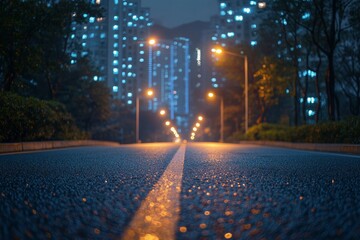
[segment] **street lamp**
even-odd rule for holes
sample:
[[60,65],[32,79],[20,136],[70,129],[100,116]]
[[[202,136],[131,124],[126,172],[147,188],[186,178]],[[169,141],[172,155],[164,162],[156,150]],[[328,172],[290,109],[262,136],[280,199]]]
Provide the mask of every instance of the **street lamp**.
[[163,109],[162,108],[159,112],[161,116],[164,116],[166,114],[166,110]]
[[244,91],[245,103],[245,133],[247,133],[248,129],[248,60],[247,55],[242,55],[227,51],[225,51],[221,48],[217,47],[219,48],[213,48],[210,50],[214,53],[219,55],[223,53],[234,56],[244,58],[244,71],[245,87]]
[[[224,129],[224,107],[223,98],[224,97],[220,96],[220,140],[218,141],[223,142],[224,142],[224,133],[223,135]],[[215,94],[213,92],[209,92],[208,95],[209,98],[215,98]]]
[[[140,98],[139,94],[137,94],[136,99],[136,143],[140,143],[141,141],[139,137],[139,126],[140,112],[139,101],[140,103]],[[152,89],[148,89],[146,92],[146,96],[148,97],[152,97],[154,95],[154,91]]]

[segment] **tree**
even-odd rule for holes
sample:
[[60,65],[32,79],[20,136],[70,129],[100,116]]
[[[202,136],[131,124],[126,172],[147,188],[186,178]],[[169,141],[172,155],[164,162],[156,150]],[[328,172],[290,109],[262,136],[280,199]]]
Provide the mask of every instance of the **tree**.
[[73,66],[67,77],[63,79],[63,83],[59,89],[58,96],[58,100],[66,105],[68,109],[75,118],[78,126],[85,131],[90,131],[98,125],[104,123],[110,115],[111,99],[110,91],[105,82],[98,82],[93,80],[93,76],[97,74],[96,70],[91,66],[91,64],[87,58],[78,59],[78,64]]
[[311,33],[313,42],[322,53],[326,56],[327,62],[326,87],[328,117],[331,121],[335,120],[335,112],[336,108],[335,101],[336,97],[335,92],[336,78],[334,60],[335,55],[343,34],[345,30],[351,28],[351,24],[347,19],[350,14],[352,6],[357,2],[354,0],[311,0],[310,17],[310,21],[301,24]]
[[284,63],[279,60],[275,58],[264,57],[262,63],[262,67],[255,72],[254,76],[256,80],[255,85],[257,88],[259,107],[260,105],[260,113],[256,123],[261,123],[266,122],[266,118],[271,108],[279,103],[279,97],[286,95],[286,90],[291,82],[291,78],[285,75],[287,71],[288,73],[290,69],[285,69]]
[[[48,1],[26,0],[28,1],[14,0],[4,0],[0,2],[0,28],[1,32],[0,41],[0,85],[2,90],[9,91],[16,91],[24,94],[24,87],[39,89],[45,84],[48,90],[48,98],[54,98],[60,81],[60,75],[68,70],[69,60],[69,38],[72,31],[71,26],[72,23],[82,23],[87,20],[87,15],[100,16],[100,10],[98,5],[91,4],[89,1],[83,0],[76,1],[72,0]],[[42,94],[43,99],[45,94]]]

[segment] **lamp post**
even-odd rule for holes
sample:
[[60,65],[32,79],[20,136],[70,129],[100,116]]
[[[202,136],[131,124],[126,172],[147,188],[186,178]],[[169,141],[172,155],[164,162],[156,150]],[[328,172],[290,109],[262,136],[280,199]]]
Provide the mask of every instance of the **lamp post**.
[[[139,125],[140,113],[140,108],[139,104],[140,102],[140,98],[138,94],[136,97],[136,143],[140,143],[141,141],[139,137],[139,133],[140,129]],[[148,89],[146,92],[146,94],[149,98],[150,97],[154,95],[154,93],[152,89]]]
[[247,133],[248,129],[248,88],[248,59],[247,55],[242,55],[227,51],[225,51],[221,48],[212,48],[212,50],[211,51],[216,54],[219,55],[223,53],[238,57],[244,58],[244,73],[245,87],[244,91],[245,103],[245,133]]
[[[224,97],[220,96],[220,138],[219,142],[224,142],[224,133],[223,135],[224,131],[224,107],[223,98]],[[213,92],[209,92],[208,95],[209,98],[214,98],[216,96]]]

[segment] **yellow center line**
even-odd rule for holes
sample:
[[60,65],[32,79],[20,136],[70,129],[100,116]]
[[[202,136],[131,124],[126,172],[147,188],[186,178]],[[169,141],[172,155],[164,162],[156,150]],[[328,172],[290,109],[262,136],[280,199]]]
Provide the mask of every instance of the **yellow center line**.
[[168,240],[175,239],[176,229],[180,214],[180,196],[183,171],[186,146],[185,144],[181,145],[163,174],[159,180],[142,203],[122,237],[123,240],[135,239],[146,240]]

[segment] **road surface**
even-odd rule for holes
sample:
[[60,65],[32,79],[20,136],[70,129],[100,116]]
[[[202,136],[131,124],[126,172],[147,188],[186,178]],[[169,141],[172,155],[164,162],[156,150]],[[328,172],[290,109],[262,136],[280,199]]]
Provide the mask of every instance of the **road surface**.
[[332,154],[237,144],[199,143],[182,144],[156,143],[148,144],[125,145],[120,147],[86,147],[16,154],[0,154],[0,239],[144,239],[148,240],[165,239],[357,239],[360,235],[360,156]]

